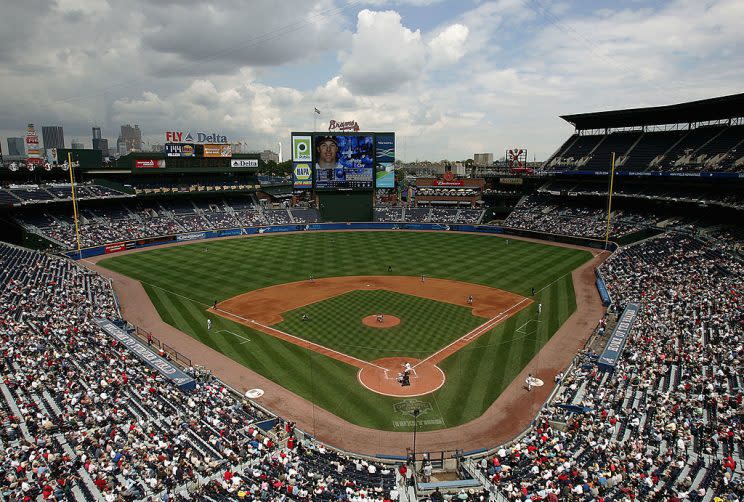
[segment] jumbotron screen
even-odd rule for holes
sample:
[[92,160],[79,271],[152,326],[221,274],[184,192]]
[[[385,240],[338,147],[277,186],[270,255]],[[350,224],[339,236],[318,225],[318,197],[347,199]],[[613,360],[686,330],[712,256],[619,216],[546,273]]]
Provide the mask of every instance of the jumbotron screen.
[[316,189],[343,188],[370,189],[374,187],[374,139],[372,135],[318,135],[313,138],[314,142],[315,166],[314,164],[315,184]]
[[375,188],[393,188],[395,183],[394,167],[395,155],[395,137],[393,132],[343,132],[292,132],[293,185],[297,189],[342,190],[371,190]]

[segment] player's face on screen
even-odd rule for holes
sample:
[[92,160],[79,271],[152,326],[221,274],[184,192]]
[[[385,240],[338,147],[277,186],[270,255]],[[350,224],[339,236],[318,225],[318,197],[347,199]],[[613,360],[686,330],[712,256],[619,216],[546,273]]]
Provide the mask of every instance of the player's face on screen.
[[330,141],[325,141],[320,144],[318,148],[319,152],[319,156],[320,162],[327,163],[332,163],[336,161],[336,157],[338,148],[334,142]]

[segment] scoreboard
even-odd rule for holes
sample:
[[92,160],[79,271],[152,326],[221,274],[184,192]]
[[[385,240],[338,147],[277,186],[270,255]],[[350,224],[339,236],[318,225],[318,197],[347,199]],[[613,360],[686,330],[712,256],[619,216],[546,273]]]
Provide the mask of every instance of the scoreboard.
[[310,133],[294,132],[291,139],[293,168],[293,183],[296,188],[336,191],[337,190],[372,190],[376,188],[394,188],[395,184],[394,162],[395,158],[395,133],[361,132],[340,133],[336,132],[316,132]]

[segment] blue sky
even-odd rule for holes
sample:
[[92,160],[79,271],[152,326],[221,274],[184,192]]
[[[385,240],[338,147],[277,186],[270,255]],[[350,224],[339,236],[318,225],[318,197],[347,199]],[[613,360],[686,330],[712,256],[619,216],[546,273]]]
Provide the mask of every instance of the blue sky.
[[507,148],[526,147],[533,158],[546,159],[572,131],[559,114],[674,103],[740,92],[744,87],[744,34],[739,25],[744,16],[744,1],[728,0],[648,2],[638,1],[495,0],[491,1],[378,0],[178,0],[150,3],[140,0],[30,0],[25,3],[4,1],[0,5],[4,19],[21,18],[31,7],[42,30],[32,30],[26,22],[7,25],[0,34],[0,139],[21,134],[27,123],[64,125],[67,143],[75,137],[90,147],[90,127],[97,124],[114,143],[121,123],[140,124],[147,142],[163,143],[165,130],[217,131],[258,150],[276,147],[277,140],[287,143],[291,131],[313,128],[313,107],[321,109],[319,128],[331,120],[357,120],[364,130],[395,130],[402,147],[397,151],[404,160],[466,159],[478,152],[492,152],[499,158]]

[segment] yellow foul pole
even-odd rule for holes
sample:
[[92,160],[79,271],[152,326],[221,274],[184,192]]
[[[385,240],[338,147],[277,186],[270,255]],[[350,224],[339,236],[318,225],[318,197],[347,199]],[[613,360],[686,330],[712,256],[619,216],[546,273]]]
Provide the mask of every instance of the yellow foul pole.
[[605,249],[607,249],[608,241],[610,232],[612,200],[614,179],[615,157],[615,152],[612,152],[610,180],[608,197],[607,220],[605,242]]
[[68,164],[69,168],[71,189],[74,220],[76,238],[78,255],[81,256],[81,246],[79,233],[77,205],[75,191],[73,171],[73,165],[71,157],[71,152],[68,151]]

